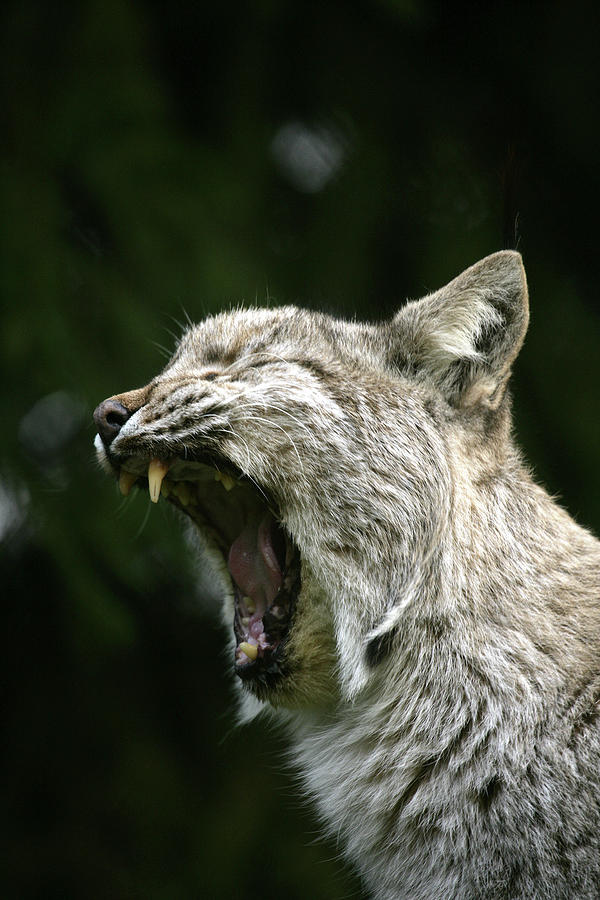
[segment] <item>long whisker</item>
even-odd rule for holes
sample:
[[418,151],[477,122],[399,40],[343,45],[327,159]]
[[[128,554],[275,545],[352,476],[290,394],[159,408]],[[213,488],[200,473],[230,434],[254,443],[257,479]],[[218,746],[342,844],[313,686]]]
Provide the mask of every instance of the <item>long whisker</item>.
[[251,455],[249,447],[247,441],[238,434],[237,434],[233,428],[230,427],[221,429],[226,433],[231,434],[236,441],[240,441],[244,446],[246,453],[247,458],[246,469],[243,473],[245,475],[251,480],[253,480],[249,474],[249,472],[251,465]]
[[295,443],[285,428],[272,420],[262,417],[250,414],[247,418],[251,421],[254,421],[267,424],[268,426],[272,426],[282,431],[285,436],[290,443],[294,450],[298,459],[302,473],[304,474],[304,467],[301,456]]
[[308,426],[287,410],[279,405],[270,401],[264,404],[265,413],[271,410],[276,410],[291,419],[297,426],[305,431],[309,437],[310,443],[316,446],[317,442],[313,431]]

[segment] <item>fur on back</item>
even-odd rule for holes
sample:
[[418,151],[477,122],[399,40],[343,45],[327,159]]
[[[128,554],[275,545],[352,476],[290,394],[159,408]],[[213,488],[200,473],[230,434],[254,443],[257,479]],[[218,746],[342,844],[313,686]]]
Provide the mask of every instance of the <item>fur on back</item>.
[[252,488],[263,495],[300,559],[300,577],[290,627],[279,649],[281,667],[271,680],[252,679],[250,663],[239,678],[242,719],[269,707],[286,720],[292,744],[291,757],[325,824],[378,900],[522,900],[596,900],[600,895],[600,543],[566,514],[530,476],[512,439],[507,383],[528,324],[527,286],[519,254],[503,251],[481,261],[437,292],[402,307],[392,321],[375,325],[345,322],[295,308],[241,309],[213,317],[187,331],[167,368],[146,387],[105,400],[128,412],[115,437],[108,429],[96,442],[100,459],[110,471],[143,475],[150,459],[166,460],[175,480],[188,459],[228,466],[241,486],[203,506],[201,486],[190,505],[175,501],[190,517],[206,591],[220,599],[232,654],[237,644],[230,627],[239,605],[225,554],[217,547],[212,509],[222,502],[229,521],[236,495]]

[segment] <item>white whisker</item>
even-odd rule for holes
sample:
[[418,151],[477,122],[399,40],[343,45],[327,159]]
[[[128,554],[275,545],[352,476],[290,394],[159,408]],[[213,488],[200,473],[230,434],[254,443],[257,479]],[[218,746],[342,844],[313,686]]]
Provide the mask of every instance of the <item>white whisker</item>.
[[272,420],[254,415],[245,413],[243,417],[249,420],[267,424],[268,426],[272,426],[283,432],[283,433],[295,451],[302,473],[304,473],[304,468],[301,456],[295,443],[285,428]]

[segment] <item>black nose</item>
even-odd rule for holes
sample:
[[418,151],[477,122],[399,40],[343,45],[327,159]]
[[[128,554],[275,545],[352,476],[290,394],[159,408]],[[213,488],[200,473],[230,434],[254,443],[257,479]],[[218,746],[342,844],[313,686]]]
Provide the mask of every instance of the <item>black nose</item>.
[[108,447],[117,435],[124,424],[131,417],[131,412],[117,400],[110,398],[101,403],[94,412],[93,417],[99,434],[105,446]]

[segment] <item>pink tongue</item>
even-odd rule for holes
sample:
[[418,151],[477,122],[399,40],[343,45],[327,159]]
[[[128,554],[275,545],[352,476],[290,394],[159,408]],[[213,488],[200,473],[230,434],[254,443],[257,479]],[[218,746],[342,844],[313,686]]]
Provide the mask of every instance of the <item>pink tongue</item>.
[[282,573],[273,547],[271,534],[274,518],[268,514],[261,519],[257,517],[248,522],[244,529],[231,546],[228,559],[228,568],[235,582],[243,595],[251,598],[255,605],[257,614],[262,615],[272,603],[282,583]]

